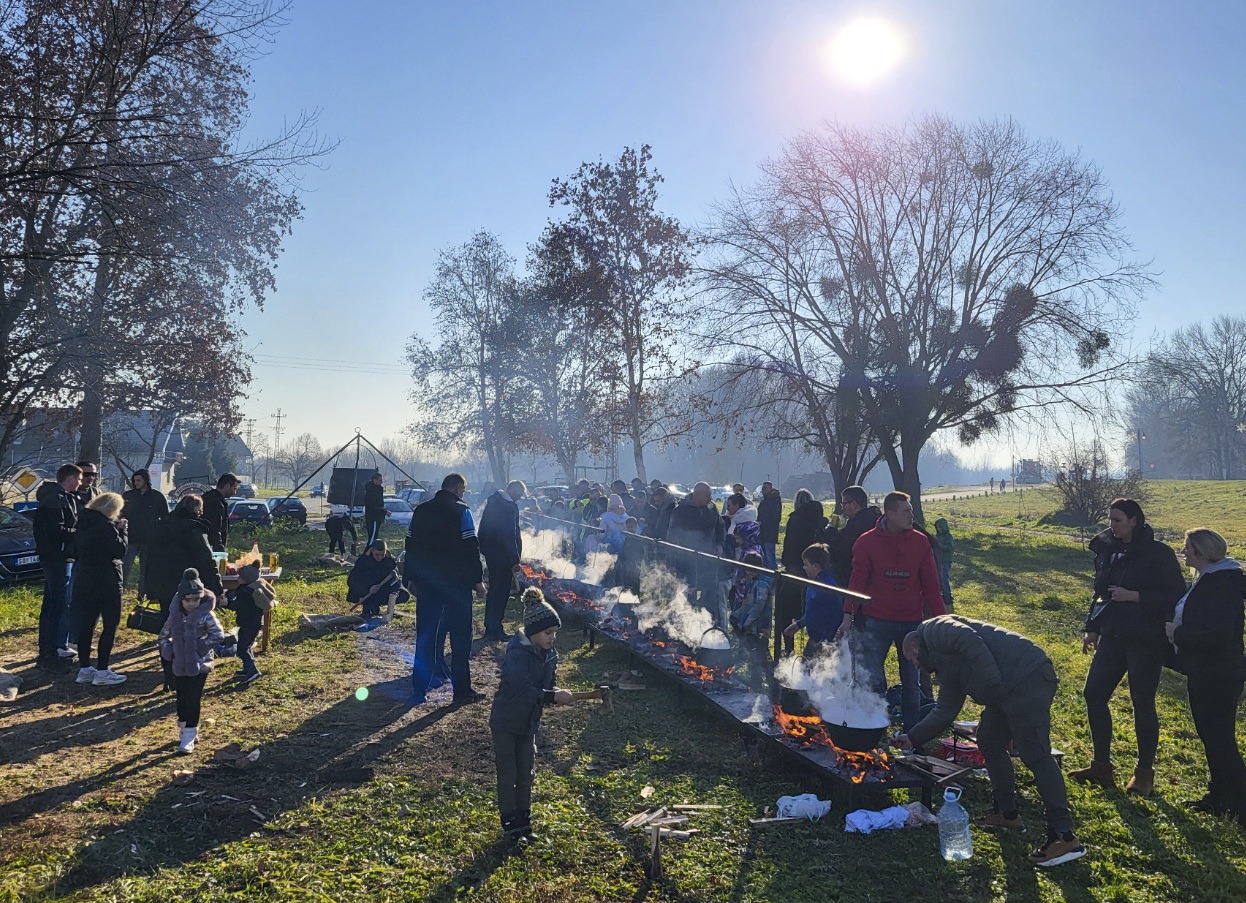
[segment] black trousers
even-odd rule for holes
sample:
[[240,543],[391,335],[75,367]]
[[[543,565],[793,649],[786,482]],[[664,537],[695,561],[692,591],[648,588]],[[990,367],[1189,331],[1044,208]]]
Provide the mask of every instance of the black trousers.
[[1089,670],[1083,692],[1092,739],[1094,762],[1109,762],[1112,733],[1112,719],[1109,707],[1111,697],[1123,678],[1128,674],[1138,751],[1138,765],[1147,769],[1153,766],[1158,745],[1159,723],[1155,702],[1167,643],[1139,642],[1116,637],[1105,636],[1101,638]]
[[1243,681],[1213,676],[1198,675],[1189,677],[1187,687],[1190,708],[1198,735],[1204,746],[1209,772],[1209,795],[1213,804],[1219,809],[1239,814],[1246,814],[1246,766],[1237,743],[1236,732],[1237,710],[1243,691]]
[[187,728],[197,727],[200,719],[201,704],[206,682],[207,674],[200,674],[188,677],[174,676],[174,685],[176,692],[176,700],[177,720],[184,722]]
[[804,591],[802,586],[789,580],[780,580],[775,599],[775,627],[776,647],[778,639],[782,637],[782,653],[790,656],[794,651],[794,637],[783,637],[783,632],[792,622],[800,619],[803,615]]
[[505,559],[494,559],[486,557],[486,564],[489,576],[484,612],[484,631],[486,635],[502,634],[506,608],[510,598],[513,585],[513,577],[510,563]]
[[367,542],[369,546],[378,539],[380,538],[379,533],[381,525],[385,519],[385,513],[383,509],[381,512],[365,512],[365,533],[367,537]]
[[505,731],[492,730],[492,741],[497,772],[498,806],[503,819],[530,812],[535,764],[535,733],[518,734]]
[[98,596],[79,597],[74,600],[75,616],[78,630],[77,639],[78,656],[80,664],[85,667],[91,665],[91,645],[95,626],[101,619],[103,623],[97,650],[96,669],[107,670],[121,616],[122,604],[120,593],[110,598]]

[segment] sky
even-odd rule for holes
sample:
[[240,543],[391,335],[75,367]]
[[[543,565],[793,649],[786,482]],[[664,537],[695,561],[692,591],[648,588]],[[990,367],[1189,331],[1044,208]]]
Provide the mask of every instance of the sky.
[[[303,175],[305,214],[285,243],[274,293],[242,322],[257,363],[244,413],[269,441],[280,410],[283,441],[308,431],[332,450],[359,430],[373,441],[399,436],[413,416],[404,347],[413,334],[435,339],[424,294],[439,250],[461,244],[481,228],[495,233],[518,261],[552,216],[547,188],[588,160],[616,159],[625,146],[652,145],[656,168],[665,178],[659,207],[691,227],[703,223],[731,185],[753,182],[760,162],[781,152],[786,141],[831,119],[858,125],[893,125],[932,112],[962,120],[1011,117],[1033,137],[1049,139],[1099,165],[1111,187],[1139,259],[1150,260],[1160,285],[1140,303],[1133,339],[1139,347],[1186,323],[1243,312],[1238,277],[1246,239],[1246,169],[1241,164],[1246,138],[1246,55],[1241,52],[1246,3],[1053,0],[1028,4],[981,0],[863,3],[720,0],[587,2],[472,2],[294,0],[269,52],[254,64],[249,134],[268,137],[303,111],[317,111],[319,132],[339,145],[320,167]],[[845,79],[828,60],[835,35],[861,16],[885,20],[903,37],[904,55],[890,73],[865,85]],[[1011,450],[998,444],[983,451],[1006,461]]]

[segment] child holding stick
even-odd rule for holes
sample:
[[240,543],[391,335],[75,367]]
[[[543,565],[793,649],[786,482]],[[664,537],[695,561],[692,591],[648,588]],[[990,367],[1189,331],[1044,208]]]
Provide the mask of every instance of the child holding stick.
[[523,630],[514,634],[508,644],[501,666],[499,687],[493,702],[490,723],[497,770],[498,803],[503,831],[514,841],[536,839],[531,825],[531,800],[535,761],[535,737],[545,703],[570,704],[573,700],[572,693],[554,686],[558,655],[553,644],[562,621],[538,588],[530,587],[520,595],[524,606]]

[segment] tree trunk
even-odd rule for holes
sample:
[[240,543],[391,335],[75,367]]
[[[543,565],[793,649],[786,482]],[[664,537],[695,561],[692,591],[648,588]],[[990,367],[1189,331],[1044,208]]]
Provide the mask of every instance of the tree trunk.
[[102,332],[105,308],[110,293],[111,275],[110,256],[101,255],[97,264],[94,280],[88,334],[85,339],[86,360],[82,368],[83,396],[82,424],[77,459],[98,464],[102,461],[104,408],[104,366],[101,358],[102,350],[99,346],[99,338]]

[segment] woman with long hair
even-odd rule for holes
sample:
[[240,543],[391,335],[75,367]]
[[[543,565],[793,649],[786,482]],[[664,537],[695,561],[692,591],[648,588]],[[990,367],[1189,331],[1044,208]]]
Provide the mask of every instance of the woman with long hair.
[[[785,571],[803,577],[805,573],[803,565],[803,554],[809,546],[823,541],[828,521],[823,512],[823,507],[808,489],[802,488],[795,494],[793,511],[788,517],[780,559]],[[803,585],[790,580],[779,580],[776,596],[776,644],[778,635],[783,637],[783,654],[790,655],[794,649],[794,638],[786,634],[786,627],[802,617],[805,592]]]
[[1236,737],[1237,714],[1246,675],[1246,660],[1243,655],[1243,629],[1246,616],[1243,599],[1246,594],[1246,578],[1238,561],[1227,556],[1227,544],[1222,536],[1211,529],[1199,528],[1186,532],[1183,557],[1197,575],[1189,591],[1178,601],[1172,619],[1164,625],[1172,648],[1172,665],[1186,675],[1189,704],[1195,727],[1204,747],[1209,773],[1208,791],[1203,798],[1186,803],[1191,808],[1240,820],[1246,815],[1246,767]]
[[1164,627],[1186,587],[1174,550],[1156,538],[1138,501],[1118,497],[1109,506],[1109,527],[1092,540],[1089,547],[1095,556],[1094,595],[1083,638],[1082,652],[1094,654],[1083,691],[1093,746],[1093,760],[1089,766],[1069,773],[1074,780],[1106,786],[1114,786],[1114,768],[1110,755],[1112,721],[1108,702],[1123,678],[1128,674],[1137,743],[1137,765],[1125,792],[1148,797],[1154,788],[1154,763],[1160,734],[1155,698],[1168,645]]

